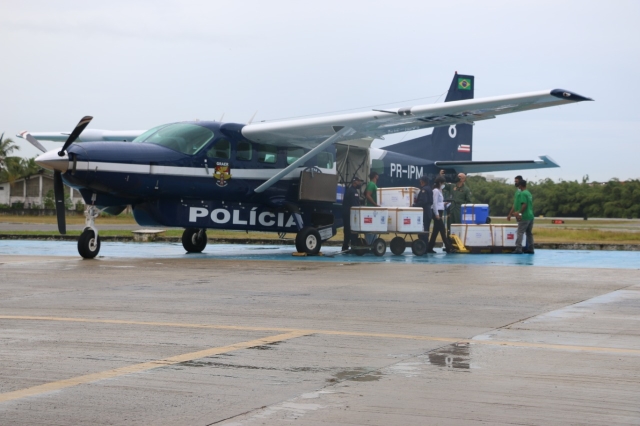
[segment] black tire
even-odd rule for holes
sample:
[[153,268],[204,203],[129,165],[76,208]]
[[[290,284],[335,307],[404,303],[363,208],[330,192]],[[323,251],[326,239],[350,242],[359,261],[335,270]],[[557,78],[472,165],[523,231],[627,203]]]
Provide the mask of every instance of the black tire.
[[413,254],[417,256],[422,256],[426,253],[427,249],[427,245],[424,241],[420,239],[417,239],[412,242],[412,246],[411,246]]
[[91,259],[95,258],[98,254],[100,250],[100,241],[99,234],[97,237],[92,229],[87,229],[82,232],[79,238],[78,243],[78,251],[81,256],[86,259]]
[[200,235],[200,230],[195,228],[188,228],[183,232],[182,239],[182,244],[185,250],[189,253],[199,253],[203,251],[207,244],[207,237],[204,231]]
[[320,250],[322,242],[319,233],[316,228],[312,227],[305,227],[297,233],[295,241],[296,246],[296,250],[300,253],[305,253],[308,255],[317,255]]
[[491,224],[491,217],[488,216],[486,220],[486,224]]
[[387,246],[385,241],[380,238],[378,238],[373,241],[372,245],[371,250],[373,254],[379,257],[385,255]]
[[405,252],[406,248],[406,244],[405,240],[401,237],[397,236],[391,240],[390,245],[391,252],[395,255],[401,255]]
[[[353,249],[354,254],[358,256],[362,256],[367,253],[369,249],[365,248],[361,248],[357,249]],[[363,238],[357,238],[356,244],[354,245],[361,247],[367,246],[368,245],[365,239]]]

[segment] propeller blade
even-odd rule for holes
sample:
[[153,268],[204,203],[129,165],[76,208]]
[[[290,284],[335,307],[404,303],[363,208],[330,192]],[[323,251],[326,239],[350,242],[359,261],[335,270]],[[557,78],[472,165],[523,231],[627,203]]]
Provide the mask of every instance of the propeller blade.
[[62,179],[62,175],[60,171],[54,171],[54,188],[55,204],[56,212],[57,216],[58,228],[60,234],[66,234],[65,212],[64,193],[64,185]]
[[36,139],[27,131],[24,131],[19,134],[19,136],[25,139],[29,142],[35,147],[43,152],[44,152],[48,151],[44,148],[44,146],[40,144],[40,142]]
[[85,116],[80,120],[78,124],[64,144],[61,149],[57,154],[62,157],[67,149],[78,137],[91,121],[94,118],[91,116]]

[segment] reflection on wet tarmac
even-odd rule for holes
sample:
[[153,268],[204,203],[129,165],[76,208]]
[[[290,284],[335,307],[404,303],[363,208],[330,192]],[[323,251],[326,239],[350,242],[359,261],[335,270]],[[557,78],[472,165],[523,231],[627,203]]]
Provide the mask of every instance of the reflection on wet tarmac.
[[467,343],[456,343],[436,350],[428,354],[429,362],[433,365],[450,369],[457,369],[468,370],[470,367],[470,345]]
[[[418,257],[413,255],[409,251],[399,256],[388,253],[380,257],[369,254],[362,256],[339,254],[339,247],[323,247],[322,250],[327,256],[300,257],[291,255],[295,250],[294,246],[274,245],[208,244],[203,253],[187,255],[180,244],[172,243],[140,243],[104,242],[98,259],[103,258],[205,259],[254,260],[304,262],[333,262],[345,265],[360,263],[436,264],[445,265],[460,264],[473,265],[522,266],[640,269],[640,251],[597,251],[575,250],[536,250],[536,255],[490,254],[448,254],[440,253]],[[77,243],[70,241],[5,240],[0,240],[0,255],[43,256],[68,256],[80,259],[77,250]]]

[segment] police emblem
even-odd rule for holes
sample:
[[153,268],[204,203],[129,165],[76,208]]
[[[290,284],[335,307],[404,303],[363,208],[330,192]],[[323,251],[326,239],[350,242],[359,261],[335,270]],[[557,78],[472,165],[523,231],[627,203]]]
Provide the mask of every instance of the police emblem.
[[228,185],[227,181],[231,178],[230,167],[228,163],[218,162],[215,167],[215,172],[214,170],[213,176],[216,180],[216,185],[220,187],[224,187]]

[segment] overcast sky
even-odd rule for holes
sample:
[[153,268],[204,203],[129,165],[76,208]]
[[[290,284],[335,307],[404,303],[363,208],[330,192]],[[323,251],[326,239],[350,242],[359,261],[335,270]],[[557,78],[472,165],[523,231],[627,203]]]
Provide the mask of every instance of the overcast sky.
[[[525,178],[579,180],[587,173],[592,180],[640,178],[640,113],[636,104],[640,96],[640,2],[636,1],[387,1],[130,1],[0,1],[0,53],[3,60],[0,82],[0,129],[22,146],[21,155],[32,157],[39,152],[14,135],[20,131],[70,131],[84,114],[95,116],[90,128],[117,130],[149,128],[162,123],[196,119],[221,119],[245,124],[257,110],[256,121],[334,112],[383,104],[392,107],[441,102],[455,71],[475,75],[475,98],[558,88],[568,89],[597,101],[510,115],[478,123],[474,128],[474,160],[529,160],[548,154],[563,167],[525,172]],[[378,147],[425,133],[412,133],[373,142]],[[60,144],[44,143],[51,150]]]

